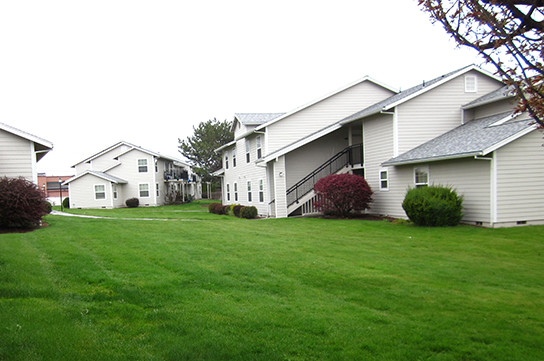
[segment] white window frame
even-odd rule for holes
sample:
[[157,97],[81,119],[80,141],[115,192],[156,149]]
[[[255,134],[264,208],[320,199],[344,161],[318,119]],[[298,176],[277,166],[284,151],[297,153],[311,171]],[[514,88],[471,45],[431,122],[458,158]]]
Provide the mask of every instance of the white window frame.
[[236,203],[238,200],[238,191],[237,182],[234,182],[233,184],[234,200]]
[[118,195],[117,184],[112,184],[112,188],[113,196],[114,199],[118,199]]
[[[378,177],[379,179],[379,187],[380,191],[388,191],[389,189],[390,180],[389,179],[389,169],[387,168],[381,168],[379,171]],[[386,186],[384,188],[383,183],[384,182],[386,182]],[[385,173],[385,178],[383,177],[383,173]]]
[[[93,186],[94,194],[94,199],[97,200],[106,200],[107,198],[106,188],[106,184],[96,184]],[[104,198],[99,198],[98,199],[97,194],[102,194],[103,192]],[[103,191],[99,191],[98,192],[97,187],[103,187]]]
[[[149,198],[151,193],[150,190],[149,183],[140,183],[138,184],[139,194],[139,198]],[[142,196],[142,191],[147,191],[147,196],[143,195]],[[147,190],[142,190],[142,186],[147,186]]]
[[259,203],[264,203],[264,181],[263,179],[259,179]]
[[230,187],[228,182],[226,185],[226,194],[227,202],[231,201],[230,200]]
[[232,158],[233,168],[237,167],[236,166],[236,149],[235,147],[232,151]]
[[252,186],[251,181],[247,181],[247,198],[249,203],[252,203]]
[[156,196],[159,197],[160,195],[160,188],[159,183],[156,183]]
[[[138,166],[138,172],[141,173],[147,173],[148,171],[148,160],[146,159],[139,159],[137,160]],[[145,164],[141,164],[141,162],[145,162]],[[143,167],[145,167],[145,170],[143,170]]]
[[474,93],[478,91],[478,89],[477,76],[475,75],[469,74],[471,75],[465,75],[464,79],[465,87],[465,92],[468,93]]
[[250,152],[250,140],[248,139],[245,140],[246,159],[246,163],[250,163],[250,157],[251,159]]
[[[413,171],[413,175],[414,183],[415,187],[420,187],[429,186],[430,180],[430,176],[429,167],[427,166],[424,166],[420,167],[415,167]],[[417,172],[419,171],[423,171],[426,173],[427,177],[426,182],[418,182]]]
[[224,158],[225,164],[225,169],[228,169],[229,168],[228,163],[228,152],[229,151],[225,152],[225,160]]
[[257,136],[256,139],[256,147],[257,159],[261,159],[262,157],[262,147],[261,136]]

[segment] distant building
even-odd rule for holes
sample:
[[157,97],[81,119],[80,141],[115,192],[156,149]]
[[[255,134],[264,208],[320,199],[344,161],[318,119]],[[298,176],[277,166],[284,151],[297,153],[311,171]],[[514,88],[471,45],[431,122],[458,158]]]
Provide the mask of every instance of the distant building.
[[[48,176],[44,173],[38,173],[38,184],[39,188],[43,191],[47,199],[51,204],[56,205],[60,205],[62,200],[69,197],[69,185],[62,185],[61,189],[61,183],[71,178],[73,176]],[[61,182],[58,182],[60,178]]]

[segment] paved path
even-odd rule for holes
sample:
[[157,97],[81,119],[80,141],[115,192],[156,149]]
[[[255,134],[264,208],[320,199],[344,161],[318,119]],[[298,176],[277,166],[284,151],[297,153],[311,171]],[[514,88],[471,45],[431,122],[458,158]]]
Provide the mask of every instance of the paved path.
[[197,219],[171,219],[149,218],[132,218],[112,217],[96,216],[88,215],[84,215],[72,214],[53,210],[50,214],[52,215],[72,217],[82,218],[99,219],[123,220],[129,220],[152,221],[201,221]]

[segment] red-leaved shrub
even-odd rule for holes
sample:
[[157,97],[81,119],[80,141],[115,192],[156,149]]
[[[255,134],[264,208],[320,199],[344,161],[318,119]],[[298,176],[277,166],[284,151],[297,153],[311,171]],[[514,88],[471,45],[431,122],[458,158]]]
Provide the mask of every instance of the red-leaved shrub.
[[364,178],[359,175],[345,174],[333,174],[325,177],[318,180],[314,186],[314,192],[318,195],[317,200],[314,204],[317,209],[327,214],[332,214],[340,216],[347,217],[354,211],[361,211],[367,209],[372,201],[372,190]]
[[36,184],[23,178],[14,178],[2,177],[0,180],[0,228],[34,228],[39,226],[41,221],[42,217],[48,213],[46,200],[43,193],[39,189]]

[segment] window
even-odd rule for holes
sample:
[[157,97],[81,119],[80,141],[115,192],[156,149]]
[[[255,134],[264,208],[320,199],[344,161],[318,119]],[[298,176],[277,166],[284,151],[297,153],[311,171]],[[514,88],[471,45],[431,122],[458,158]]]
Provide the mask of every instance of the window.
[[233,188],[234,186],[234,201],[238,201],[238,190],[237,183],[234,183]]
[[148,171],[147,166],[147,159],[138,159],[138,172],[143,173],[144,173]]
[[262,179],[260,180],[259,181],[259,202],[264,202],[264,183]]
[[247,196],[248,202],[252,202],[252,198],[251,185],[251,181],[248,181],[247,184]]
[[225,155],[225,169],[228,169],[229,168],[228,161],[228,152],[226,152]]
[[429,182],[429,172],[428,168],[424,167],[425,168],[415,168],[414,171],[414,180],[416,187],[421,187],[428,186]]
[[262,151],[261,138],[262,137],[258,136],[256,138],[257,157],[257,159],[260,159],[262,156]]
[[139,184],[139,196],[143,198],[148,197],[149,197],[149,184],[145,183],[143,184]]
[[230,189],[229,184],[226,184],[226,191],[227,201],[230,201]]
[[155,164],[155,172],[158,172],[158,161],[156,158],[154,162]]
[[156,183],[156,196],[158,197],[160,196],[159,185],[160,184]]
[[386,169],[382,169],[379,174],[380,188],[380,190],[384,191],[388,190],[389,181],[388,180],[388,170]]
[[116,184],[112,184],[113,198],[115,199],[119,198],[118,197],[117,185]]
[[95,196],[95,200],[101,200],[106,199],[106,196],[105,185],[95,185],[94,188]]
[[235,147],[232,151],[232,158],[233,168],[236,167],[236,149]]
[[464,79],[465,79],[465,92],[477,92],[477,77],[474,75],[466,75]]
[[249,163],[250,161],[250,143],[249,139],[246,139],[245,143],[246,155],[246,163]]

